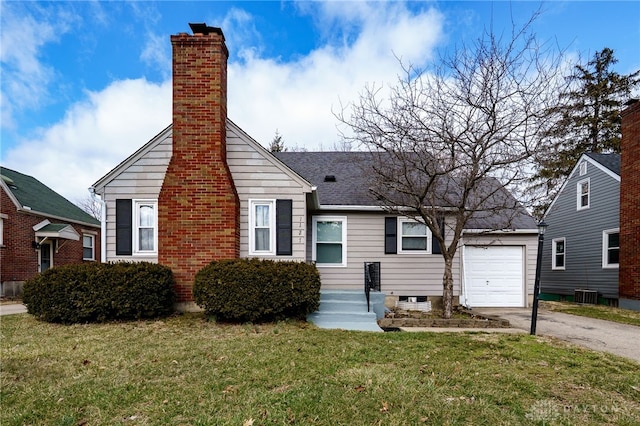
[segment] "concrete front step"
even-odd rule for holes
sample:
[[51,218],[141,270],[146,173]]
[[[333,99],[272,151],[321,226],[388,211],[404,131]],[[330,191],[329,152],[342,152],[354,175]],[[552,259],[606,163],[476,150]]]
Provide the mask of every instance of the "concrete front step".
[[[317,311],[307,316],[307,320],[313,323],[320,328],[352,330],[367,331],[383,331],[377,324],[377,319],[384,316],[383,310],[381,315],[377,312],[384,308],[384,295],[376,292],[376,296],[371,298],[371,312],[367,311],[366,297],[363,291],[321,290],[320,307]],[[376,309],[373,308],[375,303]]]

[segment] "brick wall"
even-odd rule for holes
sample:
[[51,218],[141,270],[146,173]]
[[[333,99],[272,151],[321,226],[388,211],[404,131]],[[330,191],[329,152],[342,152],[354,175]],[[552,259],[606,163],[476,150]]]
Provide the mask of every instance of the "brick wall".
[[[3,244],[0,248],[0,283],[15,281],[24,281],[36,275],[39,269],[38,263],[39,259],[38,252],[32,245],[35,240],[34,226],[46,219],[53,223],[68,223],[58,219],[50,218],[18,211],[13,203],[4,190],[0,188],[0,204],[2,214],[8,216],[3,221]],[[83,249],[81,236],[80,241],[66,240],[61,240],[58,252],[54,253],[56,245],[52,245],[52,252],[53,266],[58,266],[66,264],[83,262]],[[75,224],[71,224],[77,233],[82,236],[82,229],[89,229],[95,233],[95,257],[99,262],[100,256],[100,237],[99,228],[90,228]]]
[[620,299],[630,299],[640,301],[640,102],[636,101],[628,106],[622,113],[622,140],[621,163],[620,208],[620,252],[619,291]]
[[171,37],[173,52],[173,152],[159,197],[158,218],[159,241],[158,262],[172,269],[175,276],[179,303],[192,301],[192,285],[196,272],[213,260],[239,257],[239,199],[226,160],[227,78],[227,63],[228,53],[221,29],[204,27],[201,33],[175,35]]

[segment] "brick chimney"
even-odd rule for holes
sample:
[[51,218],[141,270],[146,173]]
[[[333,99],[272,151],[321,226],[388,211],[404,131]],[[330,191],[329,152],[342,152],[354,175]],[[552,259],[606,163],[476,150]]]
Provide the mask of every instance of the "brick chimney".
[[640,310],[640,102],[633,100],[627,104],[628,106],[622,113],[621,171],[620,196],[620,247],[619,280],[619,306],[623,308]]
[[195,273],[213,260],[239,257],[239,200],[226,159],[227,79],[228,52],[222,30],[202,24],[190,24],[193,35],[183,33],[171,36],[173,55],[173,152],[164,180],[158,201],[158,262],[172,269],[175,277],[178,302],[189,302],[193,300],[192,289]]

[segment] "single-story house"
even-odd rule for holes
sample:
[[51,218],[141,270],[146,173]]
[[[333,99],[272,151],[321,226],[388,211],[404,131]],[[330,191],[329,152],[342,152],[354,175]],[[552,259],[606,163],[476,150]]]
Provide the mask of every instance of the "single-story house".
[[[204,24],[191,24],[194,35],[182,33],[171,37],[173,52],[173,122],[92,186],[106,204],[106,215],[102,225],[106,240],[103,261],[153,261],[169,266],[174,271],[181,310],[194,308],[191,290],[195,272],[214,259],[245,257],[315,262],[320,272],[323,291],[363,291],[366,264],[379,264],[380,291],[391,301],[409,297],[438,299],[442,295],[443,259],[426,226],[412,223],[405,217],[389,215],[369,193],[368,184],[356,165],[368,161],[366,152],[288,152],[273,154],[259,144],[226,116],[226,66],[228,54],[222,31]],[[466,230],[464,243],[454,261],[454,292],[460,303],[470,306],[527,306],[533,292],[537,246],[537,229],[534,219],[522,210],[508,229],[490,229],[491,218],[479,219]],[[446,224],[451,220],[443,209]]]
[[24,281],[53,266],[100,260],[100,222],[96,219],[33,177],[4,167],[0,167],[0,280],[3,296],[19,296]]
[[541,299],[546,300],[568,300],[583,303],[604,303],[616,305],[618,300],[618,276],[620,244],[620,224],[619,220],[620,208],[619,196],[620,192],[620,153],[584,153],[578,161],[544,215],[544,220],[548,226],[545,236],[541,272]]

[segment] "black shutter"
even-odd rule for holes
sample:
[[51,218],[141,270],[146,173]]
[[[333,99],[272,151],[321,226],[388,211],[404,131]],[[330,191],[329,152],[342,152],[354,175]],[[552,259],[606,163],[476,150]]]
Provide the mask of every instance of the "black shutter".
[[132,255],[132,199],[116,199],[116,255]]
[[397,217],[385,217],[385,254],[397,254]]
[[292,255],[292,200],[276,200],[276,255]]
[[[442,254],[442,251],[439,243],[437,239],[432,236],[432,254]],[[440,233],[443,237],[444,239],[445,234],[444,217],[439,217],[438,220],[438,226],[440,230]]]

